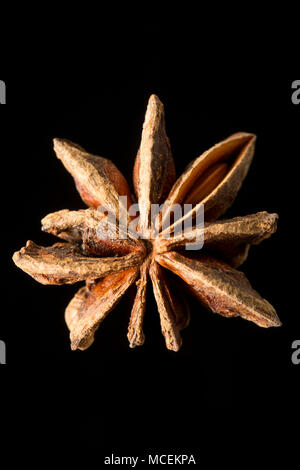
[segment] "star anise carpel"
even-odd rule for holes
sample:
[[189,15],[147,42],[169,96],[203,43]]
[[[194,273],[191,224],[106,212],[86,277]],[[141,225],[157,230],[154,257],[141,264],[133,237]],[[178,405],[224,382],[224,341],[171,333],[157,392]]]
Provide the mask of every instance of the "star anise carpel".
[[[157,96],[152,95],[149,100],[142,132],[142,136],[133,171],[133,181],[139,212],[131,211],[135,200],[124,177],[111,161],[88,153],[78,145],[64,139],[54,139],[54,149],[57,156],[74,178],[77,190],[88,208],[75,211],[64,209],[46,216],[42,221],[42,229],[62,240],[50,247],[41,247],[30,241],[13,257],[15,264],[42,284],[69,284],[85,281],[67,307],[65,317],[70,333],[72,349],[86,349],[94,342],[94,335],[100,324],[132,285],[136,291],[131,313],[128,331],[129,345],[133,347],[144,344],[143,322],[146,306],[147,284],[151,281],[159,313],[162,332],[168,349],[178,351],[182,343],[181,332],[189,323],[190,315],[189,308],[182,289],[182,285],[211,311],[227,317],[239,316],[263,327],[277,326],[281,324],[274,308],[253,289],[244,274],[237,269],[246,259],[251,245],[258,244],[276,231],[278,215],[265,212],[229,219],[219,219],[232,204],[248,171],[254,153],[255,135],[242,132],[234,134],[206,151],[190,163],[181,176],[176,181],[174,161],[165,127],[164,108]],[[205,244],[199,250],[188,250],[186,246],[202,238]],[[173,215],[174,206],[190,208],[179,217]],[[197,225],[197,215],[204,207],[204,224]],[[191,222],[186,230],[179,230],[187,221]],[[152,209],[154,204],[159,209],[153,218]],[[136,230],[129,229],[133,222]]]

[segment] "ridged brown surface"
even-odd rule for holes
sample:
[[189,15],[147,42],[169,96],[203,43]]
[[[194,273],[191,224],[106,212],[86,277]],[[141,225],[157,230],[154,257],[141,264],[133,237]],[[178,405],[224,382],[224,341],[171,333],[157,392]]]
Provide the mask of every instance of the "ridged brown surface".
[[81,241],[81,233],[83,229],[85,221],[85,210],[72,211],[65,209],[49,214],[41,220],[42,226],[42,230],[65,240],[72,242]]
[[168,289],[160,266],[154,261],[153,261],[150,268],[150,276],[152,281],[153,289],[159,313],[160,317],[161,330],[165,338],[166,346],[169,350],[177,351],[181,348],[182,341],[180,333],[180,329],[176,322],[176,315],[174,311],[173,306],[170,300]]
[[86,209],[88,210],[73,211],[63,210],[50,214],[42,220],[42,230],[46,231],[50,233],[66,240],[80,241],[82,249],[85,255],[108,256],[119,256],[128,254],[132,251],[137,250],[144,251],[144,243],[133,234],[129,232],[126,227],[111,222],[107,216],[100,213],[94,209]]
[[67,323],[70,329],[70,336],[72,349],[86,349],[93,342],[94,334],[99,325],[107,315],[115,306],[129,287],[135,280],[138,273],[138,269],[131,269],[121,272],[112,274],[89,286],[82,289],[78,292],[67,308],[66,315]]
[[248,253],[250,245],[256,245],[268,238],[276,231],[277,227],[278,215],[265,212],[258,213],[242,217],[236,217],[232,219],[225,219],[209,223],[205,223],[204,227],[197,228],[193,226],[189,230],[169,238],[166,238],[161,235],[155,240],[155,248],[158,253],[180,249],[185,247],[190,243],[195,243],[203,237],[204,241],[204,249],[214,250],[224,255],[227,259],[237,267],[244,262]]
[[199,260],[195,260],[189,259],[175,252],[171,252],[160,255],[156,259],[160,264],[178,275],[188,284],[189,288],[201,301],[203,305],[215,312],[227,317],[240,316],[257,324],[263,327],[276,326],[280,326],[281,323],[272,305],[260,296],[251,286],[245,275],[225,263],[205,255]]
[[101,205],[116,214],[118,218],[124,217],[125,210],[119,215],[119,196],[127,196],[129,206],[132,202],[129,187],[124,177],[112,162],[99,156],[91,155],[79,146],[69,141],[61,139],[54,139],[54,149],[58,158],[61,160],[66,169],[70,172],[74,179],[78,190],[83,200],[88,206],[96,208]]
[[134,252],[122,257],[94,258],[83,256],[80,250],[76,247],[67,243],[57,243],[50,247],[43,247],[36,245],[33,241],[28,241],[25,247],[15,253],[13,259],[16,265],[43,284],[69,284],[88,279],[95,279],[113,273],[122,271],[139,265],[144,256],[139,252]]
[[[42,218],[42,230],[66,241],[46,248],[30,242],[13,256],[15,264],[42,284],[64,284],[86,281],[68,305],[64,316],[70,332],[72,349],[86,349],[93,343],[95,331],[131,285],[135,295],[128,330],[129,347],[141,346],[145,340],[143,325],[146,305],[147,283],[150,276],[159,313],[161,328],[168,349],[178,351],[182,345],[181,330],[188,325],[190,316],[188,305],[182,288],[183,284],[210,310],[226,317],[240,316],[263,327],[277,326],[281,324],[274,308],[253,289],[243,273],[234,269],[245,261],[251,245],[256,245],[276,231],[278,215],[265,212],[230,219],[216,220],[233,202],[247,173],[253,156],[256,136],[245,132],[234,134],[205,152],[193,161],[175,183],[175,167],[165,127],[164,108],[158,97],[152,94],[148,103],[139,150],[134,166],[133,181],[139,204],[139,216],[129,215],[128,210],[132,201],[129,187],[123,176],[111,161],[88,153],[78,145],[64,139],[54,139],[54,146],[57,156],[74,178],[78,191],[89,209],[75,211],[61,210]],[[156,218],[157,233],[151,231],[151,204],[163,204],[167,198],[166,204]],[[179,204],[180,211],[185,203],[191,204],[192,208],[176,220],[169,218],[173,204]],[[176,230],[189,220],[192,226],[182,234]],[[205,216],[204,224],[196,226],[203,207]],[[127,205],[119,203],[119,196],[127,196]],[[190,244],[199,243],[196,250],[190,250]],[[127,223],[132,223],[128,232]]]
[[130,347],[132,348],[143,345],[145,340],[145,337],[143,329],[143,323],[146,306],[147,283],[149,264],[149,260],[146,260],[140,268],[140,275],[139,279],[136,284],[137,289],[132,310],[131,313],[127,336],[128,338]]
[[151,204],[162,203],[175,180],[175,167],[168,137],[166,135],[164,115],[164,108],[157,95],[152,95],[149,100],[144,121],[141,142],[134,168],[133,177],[135,190],[137,195],[140,208],[140,229],[142,233],[147,234],[150,227],[151,222],[150,218]]

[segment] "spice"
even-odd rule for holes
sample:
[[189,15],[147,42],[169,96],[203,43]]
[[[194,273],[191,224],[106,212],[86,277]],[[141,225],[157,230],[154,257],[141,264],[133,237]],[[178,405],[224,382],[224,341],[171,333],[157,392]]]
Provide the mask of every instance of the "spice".
[[[42,220],[42,229],[64,240],[48,248],[41,247],[30,241],[13,258],[16,265],[43,284],[62,284],[86,281],[66,308],[65,318],[70,332],[72,349],[86,349],[93,343],[95,331],[131,285],[136,285],[136,293],[129,324],[128,337],[131,348],[144,343],[143,322],[146,304],[147,282],[151,279],[167,348],[176,351],[181,347],[181,330],[188,325],[190,316],[188,305],[173,275],[178,275],[192,294],[207,308],[226,317],[240,316],[263,327],[277,326],[281,324],[274,308],[253,289],[243,273],[237,270],[247,257],[250,245],[256,245],[275,232],[278,216],[264,212],[231,219],[217,220],[233,202],[248,171],[254,153],[255,135],[246,133],[234,134],[205,152],[193,161],[176,182],[174,163],[165,127],[163,106],[157,96],[151,95],[147,108],[140,146],[134,166],[133,181],[139,205],[139,215],[135,218],[130,209],[133,201],[127,181],[111,161],[88,153],[81,147],[66,140],[54,139],[54,149],[58,157],[73,177],[77,188],[88,209],[75,211],[62,210],[49,215]],[[164,207],[155,218],[157,233],[153,239],[151,205],[164,203]],[[190,204],[190,210],[179,218],[172,218],[172,208],[176,205]],[[198,240],[204,234],[204,247],[197,251],[187,251],[187,244]],[[195,224],[196,215],[204,204],[205,223],[202,227]],[[192,221],[191,226],[183,232],[176,230],[188,220]],[[127,225],[135,221],[139,231],[128,231]],[[111,213],[115,214],[115,222],[109,218]],[[106,210],[99,212],[99,205]],[[104,221],[105,229],[101,228]]]

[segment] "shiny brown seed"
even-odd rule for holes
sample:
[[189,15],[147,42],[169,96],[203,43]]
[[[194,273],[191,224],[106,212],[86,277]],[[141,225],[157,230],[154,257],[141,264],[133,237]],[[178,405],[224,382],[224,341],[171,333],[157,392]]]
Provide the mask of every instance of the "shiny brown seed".
[[223,162],[224,163],[217,163],[208,168],[199,179],[191,190],[187,195],[184,201],[185,204],[196,204],[200,202],[212,192],[216,188],[226,175],[228,171],[228,164]]

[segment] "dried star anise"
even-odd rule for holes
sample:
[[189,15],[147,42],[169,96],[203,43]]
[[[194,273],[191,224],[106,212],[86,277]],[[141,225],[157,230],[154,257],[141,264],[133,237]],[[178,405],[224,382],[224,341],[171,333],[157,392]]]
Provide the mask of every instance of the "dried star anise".
[[[139,213],[134,220],[129,210],[133,201],[127,181],[111,161],[87,153],[83,148],[66,140],[54,139],[54,148],[57,156],[74,178],[77,188],[88,209],[75,211],[62,210],[49,215],[42,220],[42,229],[66,241],[48,248],[38,246],[31,241],[12,257],[16,265],[43,284],[60,284],[86,281],[68,305],[65,316],[70,332],[72,349],[86,349],[92,344],[95,332],[104,318],[114,307],[129,287],[135,283],[136,291],[128,332],[130,347],[144,344],[143,321],[145,310],[148,273],[151,279],[159,312],[162,332],[168,349],[178,351],[181,345],[180,331],[189,324],[189,310],[182,291],[170,271],[176,274],[185,282],[187,289],[212,311],[227,317],[240,316],[263,327],[277,326],[281,324],[274,308],[253,289],[243,273],[236,269],[246,259],[250,245],[256,245],[276,231],[278,215],[261,212],[248,216],[215,221],[233,202],[248,171],[254,153],[255,135],[246,133],[234,134],[205,152],[193,161],[176,182],[174,163],[165,127],[163,106],[157,96],[151,95],[147,108],[140,146],[134,166],[133,181],[139,205]],[[108,220],[108,213],[96,209],[100,206],[115,214],[117,221],[137,221],[138,232],[129,232],[125,223],[115,224]],[[180,219],[171,218],[172,206],[190,204],[191,210]],[[202,233],[204,237],[204,247],[196,252],[185,250],[186,244],[194,241]],[[151,206],[164,203],[164,207],[155,218],[157,233],[154,239],[151,231],[152,223]],[[204,205],[205,223],[201,228],[194,223],[198,209]],[[188,217],[192,222],[188,230],[182,233],[175,230]],[[107,221],[105,230],[99,232],[99,222]],[[127,204],[119,204],[119,196],[127,196]],[[166,227],[165,220],[171,236],[165,237]]]

